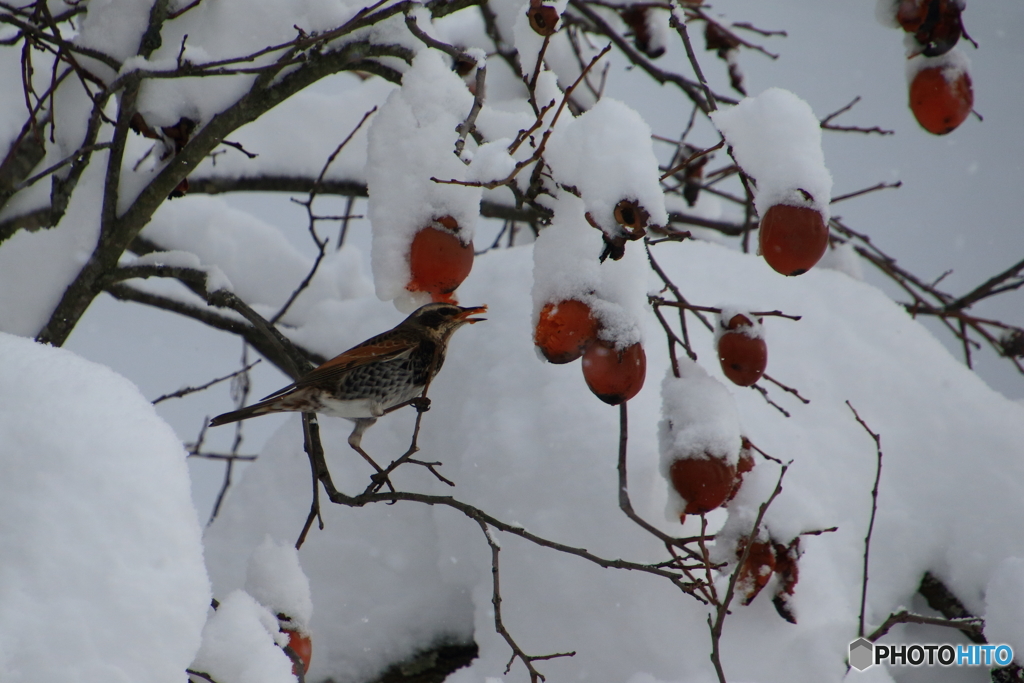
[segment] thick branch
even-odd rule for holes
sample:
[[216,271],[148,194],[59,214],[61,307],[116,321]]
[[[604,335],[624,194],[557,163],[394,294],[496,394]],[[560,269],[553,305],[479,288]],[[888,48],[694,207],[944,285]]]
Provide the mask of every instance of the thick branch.
[[[190,178],[190,193],[217,194],[231,192],[283,192],[308,193],[317,181],[313,176],[289,176],[255,175],[238,177],[212,176]],[[485,200],[480,205],[481,217],[526,222],[536,222],[550,218],[529,206],[517,207]],[[364,198],[368,196],[366,184],[356,181],[323,179],[317,187],[317,195],[334,195]]]
[[252,89],[233,105],[213,118],[164,168],[139,195],[125,212],[104,229],[100,242],[86,265],[66,290],[61,300],[37,338],[41,342],[61,346],[92,301],[102,289],[100,282],[106,274],[116,267],[117,261],[128,245],[148,222],[156,210],[181,181],[224,139],[239,127],[256,119],[284,100],[325,76],[362,64],[370,58],[387,56],[411,59],[411,50],[397,46],[378,46],[365,42],[353,42],[324,55],[314,54],[302,65],[274,82],[271,72],[258,78]]
[[[210,327],[238,335],[283,372],[294,379],[294,371],[289,369],[293,364],[293,360],[276,345],[270,342],[264,333],[253,326],[233,318],[215,312],[206,308],[190,304],[165,296],[148,293],[123,283],[117,283],[106,285],[105,291],[120,301],[130,301],[151,306],[182,315],[206,324]],[[324,362],[325,358],[290,341],[291,347],[310,361],[317,364]]]

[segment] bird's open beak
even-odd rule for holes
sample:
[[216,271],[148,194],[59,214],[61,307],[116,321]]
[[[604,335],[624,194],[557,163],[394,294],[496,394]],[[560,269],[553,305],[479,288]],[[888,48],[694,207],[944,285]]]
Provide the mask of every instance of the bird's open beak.
[[468,317],[475,314],[487,312],[487,305],[476,307],[463,307],[462,312],[457,317],[458,320],[471,324],[486,320],[485,318],[474,318]]

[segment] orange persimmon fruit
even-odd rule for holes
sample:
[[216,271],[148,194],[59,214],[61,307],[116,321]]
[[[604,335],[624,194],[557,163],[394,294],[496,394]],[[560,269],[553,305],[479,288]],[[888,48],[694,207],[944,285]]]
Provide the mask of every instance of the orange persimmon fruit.
[[409,258],[411,280],[406,288],[411,291],[420,291],[429,293],[434,301],[454,302],[452,292],[465,280],[472,268],[474,257],[473,243],[463,244],[457,235],[459,227],[455,219],[449,216],[443,216],[417,232],[412,241]]
[[737,314],[728,322],[727,329],[719,338],[717,349],[722,370],[728,379],[738,386],[751,386],[761,378],[767,366],[767,347],[764,339],[746,335],[741,327],[752,327],[752,322],[744,316]]
[[702,457],[683,458],[675,461],[669,466],[669,475],[672,486],[687,503],[679,520],[684,522],[686,514],[700,514],[709,512],[721,506],[728,499],[734,488],[737,474],[736,467],[720,458],[709,455]]
[[828,246],[829,231],[820,212],[812,208],[780,204],[769,207],[761,221],[759,233],[759,250],[771,268],[784,275],[793,276],[805,273],[819,261]]
[[[751,544],[747,557],[739,571],[736,587],[742,595],[742,604],[749,605],[768,582],[776,568],[776,557],[772,543],[767,540],[764,541],[756,541]],[[742,557],[745,544],[741,544],[737,549],[737,558]]]
[[634,397],[642,388],[646,374],[646,355],[641,344],[635,343],[619,352],[613,343],[598,340],[588,346],[583,355],[582,361],[583,375],[588,386],[599,399],[611,405],[618,405]]
[[947,134],[957,128],[969,115],[973,106],[973,95],[971,79],[965,71],[960,71],[940,66],[924,68],[916,74],[910,86],[909,105],[916,119],[925,130],[936,135]]
[[574,299],[568,299],[555,303],[547,303],[541,310],[534,335],[535,344],[548,361],[555,364],[562,364],[577,360],[597,337],[598,323],[587,304]]
[[[284,633],[288,634],[289,640],[287,647],[292,650],[301,661],[303,665],[303,674],[308,673],[310,665],[312,649],[312,644],[310,636],[299,631],[290,629],[283,629]],[[298,675],[297,667],[293,662],[293,674]]]

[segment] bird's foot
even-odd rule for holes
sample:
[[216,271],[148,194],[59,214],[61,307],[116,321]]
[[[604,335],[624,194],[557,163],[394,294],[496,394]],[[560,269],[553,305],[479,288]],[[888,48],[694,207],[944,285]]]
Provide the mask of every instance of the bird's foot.
[[423,396],[410,399],[409,404],[411,405],[420,413],[428,411],[431,405],[431,401],[427,396]]

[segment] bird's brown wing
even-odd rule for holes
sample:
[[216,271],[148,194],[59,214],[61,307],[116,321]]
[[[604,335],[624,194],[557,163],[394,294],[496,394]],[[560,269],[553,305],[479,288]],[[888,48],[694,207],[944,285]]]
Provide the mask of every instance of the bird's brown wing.
[[391,330],[366,340],[360,344],[327,361],[299,379],[293,384],[283,388],[269,395],[262,400],[273,398],[284,394],[294,389],[330,380],[354,368],[373,362],[395,360],[409,356],[416,347],[416,340],[406,335]]

